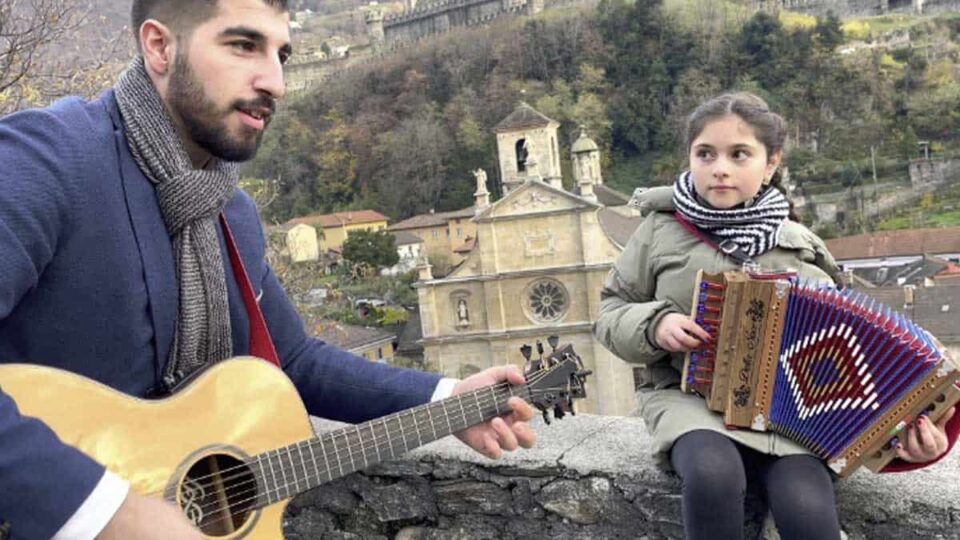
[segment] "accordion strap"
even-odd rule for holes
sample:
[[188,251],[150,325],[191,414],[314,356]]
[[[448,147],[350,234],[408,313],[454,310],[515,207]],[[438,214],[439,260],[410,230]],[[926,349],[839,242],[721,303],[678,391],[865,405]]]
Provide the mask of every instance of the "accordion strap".
[[734,260],[740,265],[753,266],[757,263],[740,247],[736,243],[729,239],[722,239],[698,227],[690,222],[679,213],[675,211],[673,215],[678,222],[686,229],[705,243]]

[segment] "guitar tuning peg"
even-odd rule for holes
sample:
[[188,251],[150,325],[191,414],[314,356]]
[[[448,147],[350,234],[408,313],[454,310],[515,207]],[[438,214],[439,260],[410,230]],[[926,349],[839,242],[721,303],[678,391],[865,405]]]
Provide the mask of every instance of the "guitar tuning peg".
[[532,348],[529,344],[525,344],[520,347],[520,349],[521,353],[527,362],[528,361],[529,361],[531,357],[532,352]]
[[541,410],[545,424],[550,425],[551,421],[550,416],[547,409],[545,408]]
[[556,335],[552,335],[547,338],[547,340],[552,349],[552,351],[556,351],[559,343],[559,337]]
[[537,351],[541,358],[542,357],[544,350],[543,343],[539,340],[537,340],[536,343]]
[[560,404],[557,404],[554,408],[554,415],[558,420],[563,418],[565,415],[564,407]]

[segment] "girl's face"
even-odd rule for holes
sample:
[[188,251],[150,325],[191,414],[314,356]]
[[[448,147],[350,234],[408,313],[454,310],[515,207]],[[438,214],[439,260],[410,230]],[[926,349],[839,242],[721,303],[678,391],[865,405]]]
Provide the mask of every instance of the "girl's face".
[[780,161],[781,155],[779,151],[768,158],[764,145],[756,138],[752,127],[734,113],[708,123],[692,143],[689,150],[690,169],[697,194],[715,208],[729,209],[754,198],[769,180]]

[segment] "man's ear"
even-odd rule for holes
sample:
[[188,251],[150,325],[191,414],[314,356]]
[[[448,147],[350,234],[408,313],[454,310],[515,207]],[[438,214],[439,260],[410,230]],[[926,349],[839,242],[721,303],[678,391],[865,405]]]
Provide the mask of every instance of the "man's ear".
[[148,72],[161,77],[167,75],[172,68],[175,55],[176,42],[173,34],[167,26],[154,19],[148,19],[141,25],[139,33],[140,45]]

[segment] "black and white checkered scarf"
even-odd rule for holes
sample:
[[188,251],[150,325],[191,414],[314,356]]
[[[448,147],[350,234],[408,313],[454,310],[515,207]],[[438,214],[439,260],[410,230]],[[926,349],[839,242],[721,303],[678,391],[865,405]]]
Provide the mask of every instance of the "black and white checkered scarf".
[[740,207],[721,210],[706,205],[696,193],[691,172],[687,171],[681,174],[674,185],[673,201],[675,208],[687,221],[721,239],[734,241],[749,257],[755,257],[772,249],[777,246],[779,232],[784,221],[788,218],[790,210],[788,199],[774,186],[765,186],[753,200]]

